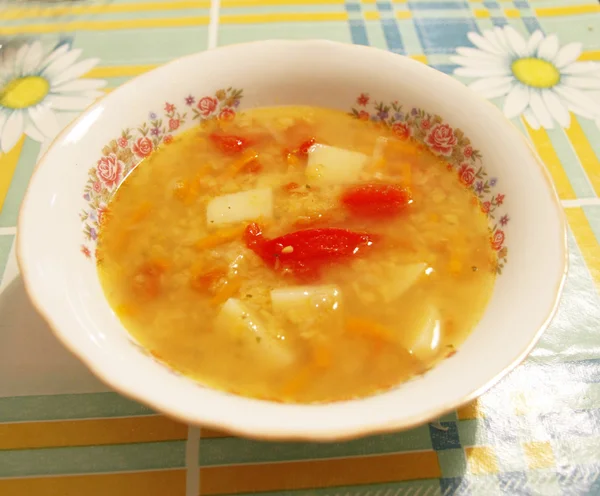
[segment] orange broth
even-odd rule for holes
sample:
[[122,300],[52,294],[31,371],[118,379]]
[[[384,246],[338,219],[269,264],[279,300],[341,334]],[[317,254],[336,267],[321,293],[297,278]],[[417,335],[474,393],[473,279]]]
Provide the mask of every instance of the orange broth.
[[308,107],[274,107],[249,110],[229,122],[207,121],[160,148],[133,170],[112,197],[98,243],[99,275],[108,300],[128,330],[139,343],[172,368],[208,386],[247,396],[287,402],[325,402],[372,395],[424,372],[459,347],[480,319],[493,289],[496,262],[486,218],[474,198],[442,161],[416,142],[399,140],[387,130],[331,109]]

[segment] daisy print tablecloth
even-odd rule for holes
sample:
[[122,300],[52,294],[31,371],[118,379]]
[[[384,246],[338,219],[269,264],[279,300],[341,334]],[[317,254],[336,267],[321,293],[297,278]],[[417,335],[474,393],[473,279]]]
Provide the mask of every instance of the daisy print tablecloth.
[[[302,494],[352,496],[547,495],[600,495],[600,5],[594,0],[120,0],[52,2],[0,1],[0,320],[0,496],[196,496],[200,494]],[[222,45],[267,38],[322,38],[373,46],[406,55],[455,77],[494,103],[532,142],[552,175],[569,221],[570,271],[558,314],[530,357],[496,387],[471,404],[433,423],[409,431],[334,444],[272,443],[243,440],[225,433],[189,428],[110,391],[58,344],[26,298],[16,265],[14,249],[18,209],[36,161],[58,131],[94,100],[135,76],[182,55]],[[368,95],[362,95],[356,109],[370,111]]]

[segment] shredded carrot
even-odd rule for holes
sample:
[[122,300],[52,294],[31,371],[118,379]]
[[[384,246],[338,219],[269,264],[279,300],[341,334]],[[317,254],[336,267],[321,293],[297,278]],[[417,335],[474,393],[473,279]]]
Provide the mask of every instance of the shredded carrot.
[[294,167],[298,165],[300,161],[298,157],[293,153],[288,153],[286,157],[287,163],[290,166]]
[[223,244],[242,236],[245,226],[237,226],[233,227],[222,229],[199,240],[194,244],[195,248],[200,249],[209,249]]
[[202,272],[203,271],[192,272],[192,276],[190,281],[190,285],[196,292],[205,293],[211,290],[211,287],[218,281],[226,277],[227,273],[227,268],[215,268],[208,271]]
[[312,216],[299,216],[293,224],[294,227],[303,228],[310,227],[321,223],[328,222],[333,218],[332,214],[328,213],[325,213]]
[[392,331],[386,327],[376,322],[359,317],[350,317],[346,319],[346,325],[345,327],[346,331],[354,335],[369,338],[373,338],[380,341],[390,342],[394,342],[394,335]]
[[212,306],[217,306],[223,303],[236,294],[239,290],[242,284],[242,279],[240,278],[233,279],[227,280],[225,284],[220,288],[210,302]]
[[200,192],[202,179],[210,172],[211,168],[209,165],[203,165],[192,179],[179,181],[176,184],[174,190],[174,195],[186,205],[191,205],[197,198]]
[[258,159],[258,153],[254,149],[250,148],[245,150],[240,158],[236,160],[221,174],[221,178],[224,179],[232,178],[242,171],[243,169],[254,161]]

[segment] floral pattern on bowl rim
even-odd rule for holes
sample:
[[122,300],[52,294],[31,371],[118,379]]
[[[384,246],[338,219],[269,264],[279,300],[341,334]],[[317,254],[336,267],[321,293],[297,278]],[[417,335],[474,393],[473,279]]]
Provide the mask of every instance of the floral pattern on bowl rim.
[[[148,120],[136,129],[124,128],[120,136],[109,143],[102,149],[102,156],[97,162],[96,166],[89,169],[83,197],[88,206],[80,214],[86,243],[81,245],[81,252],[90,259],[93,254],[89,245],[95,245],[99,230],[107,215],[107,206],[111,196],[128,174],[155,150],[173,140],[173,135],[189,118],[201,121],[214,118],[229,120],[234,118],[244,91],[230,87],[215,92],[214,96],[204,96],[198,99],[191,95],[184,98],[183,111],[175,104],[165,103],[162,118],[154,111],[149,112]],[[351,115],[359,119],[381,123],[390,128],[399,139],[412,139],[428,147],[433,153],[447,161],[448,170],[455,171],[460,182],[472,191],[482,210],[490,221],[490,243],[498,255],[496,270],[499,275],[507,261],[508,249],[506,245],[504,228],[510,220],[508,214],[501,212],[506,195],[492,191],[498,183],[497,178],[489,178],[481,164],[482,156],[460,129],[451,127],[438,115],[416,108],[406,112],[397,101],[386,103],[372,100],[368,93],[361,93],[356,100],[356,107],[351,108]]]
[[397,101],[389,103],[372,100],[368,93],[361,93],[356,100],[356,106],[351,108],[351,115],[359,119],[380,123],[391,129],[398,138],[405,140],[412,139],[426,146],[436,155],[446,161],[448,170],[456,173],[460,182],[472,192],[482,211],[488,217],[490,225],[490,240],[492,248],[497,252],[496,272],[500,274],[507,261],[508,249],[506,245],[504,228],[511,218],[503,210],[505,195],[492,191],[498,184],[498,178],[488,176],[482,165],[482,157],[480,152],[472,146],[471,142],[460,129],[452,127],[443,121],[442,116],[428,113],[421,109],[413,108],[406,112]]

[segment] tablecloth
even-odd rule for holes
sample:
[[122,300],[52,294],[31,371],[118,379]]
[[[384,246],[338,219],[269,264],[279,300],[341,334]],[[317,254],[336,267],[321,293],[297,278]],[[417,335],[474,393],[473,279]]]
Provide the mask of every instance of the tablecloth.
[[[0,81],[5,87],[0,96],[0,496],[146,496],[259,493],[352,496],[549,495],[600,495],[600,64],[600,5],[590,0],[180,0],[93,0],[56,3],[11,1],[0,4]],[[471,404],[431,424],[403,432],[332,444],[258,442],[182,425],[108,390],[57,343],[26,297],[16,264],[14,243],[19,205],[36,160],[57,133],[99,94],[109,92],[127,80],[179,56],[221,45],[270,38],[322,38],[379,47],[412,57],[471,85],[503,110],[532,142],[553,176],[569,221],[570,271],[557,316],[529,358],[498,385]],[[48,97],[40,80],[12,81],[41,65],[53,63],[54,86],[61,86],[50,122],[27,110],[27,105]],[[505,53],[522,61],[500,76],[489,55]],[[515,94],[515,78],[531,90]]]

